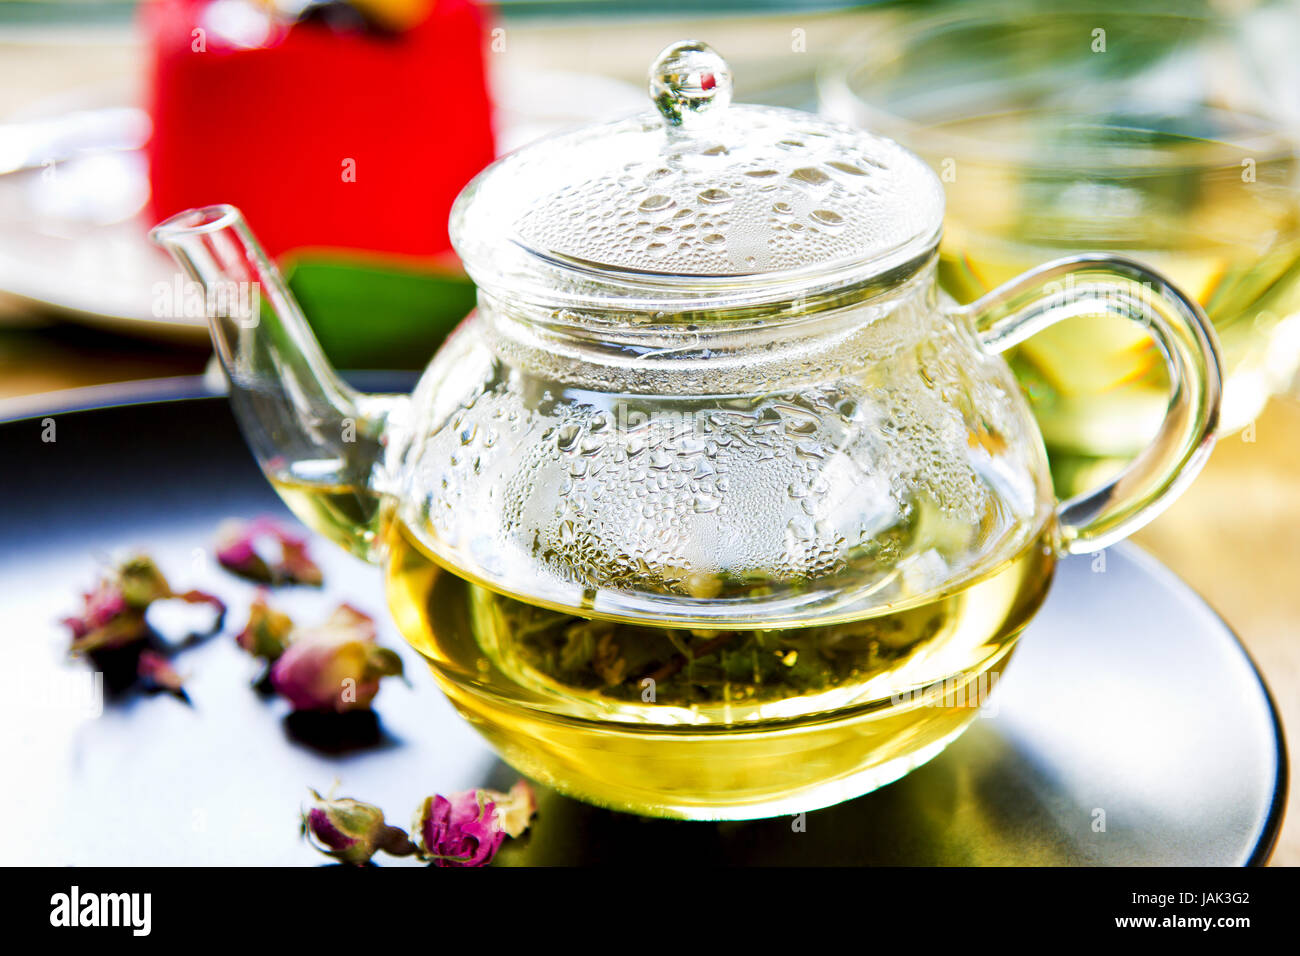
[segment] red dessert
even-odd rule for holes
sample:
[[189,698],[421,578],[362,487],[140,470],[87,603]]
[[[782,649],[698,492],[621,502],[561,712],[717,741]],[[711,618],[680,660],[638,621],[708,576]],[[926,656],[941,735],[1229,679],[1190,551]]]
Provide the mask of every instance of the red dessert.
[[448,252],[447,219],[453,200],[463,186],[494,157],[484,65],[484,32],[481,12],[467,0],[433,0],[427,13],[407,30],[387,30],[367,22],[350,7],[342,19],[326,10],[306,19],[285,20],[250,0],[160,0],[145,4],[142,16],[153,54],[149,106],[155,127],[149,149],[154,221],[193,206],[229,201],[241,207],[271,256],[310,245],[428,256]]

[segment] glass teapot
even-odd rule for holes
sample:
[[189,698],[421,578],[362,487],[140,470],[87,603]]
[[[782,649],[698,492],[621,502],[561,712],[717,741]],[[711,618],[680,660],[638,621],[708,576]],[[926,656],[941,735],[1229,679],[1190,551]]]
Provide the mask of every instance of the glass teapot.
[[[649,71],[654,111],[541,140],[489,166],[461,194],[450,217],[453,241],[478,289],[478,306],[437,353],[411,396],[358,394],[329,369],[305,319],[234,207],[191,209],[158,226],[153,235],[206,290],[215,349],[229,377],[233,409],[262,468],[297,516],[363,558],[384,564],[388,601],[398,626],[461,713],[519,770],[570,795],[623,810],[696,819],[749,818],[808,810],[868,792],[931,758],[971,722],[1046,594],[1058,556],[1105,548],[1150,519],[1192,478],[1209,454],[1219,407],[1220,377],[1213,335],[1198,307],[1158,275],[1128,259],[1087,255],[1050,263],[959,309],[937,292],[934,269],[944,207],[942,185],[923,161],[889,140],[798,111],[732,104],[728,65],[704,43],[675,43]],[[1105,487],[1060,504],[1053,498],[1041,437],[1001,351],[1059,320],[1104,311],[1141,323],[1161,347],[1172,385],[1166,419],[1154,443]]]

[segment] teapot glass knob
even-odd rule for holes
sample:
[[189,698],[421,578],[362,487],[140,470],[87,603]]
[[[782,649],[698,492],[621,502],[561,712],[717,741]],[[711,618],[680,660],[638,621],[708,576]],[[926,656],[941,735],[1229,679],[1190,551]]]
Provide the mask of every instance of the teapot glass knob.
[[732,95],[732,78],[727,62],[707,44],[696,41],[682,41],[671,45],[662,51],[651,66],[649,74],[649,94],[669,126],[695,127],[709,123],[730,104]]

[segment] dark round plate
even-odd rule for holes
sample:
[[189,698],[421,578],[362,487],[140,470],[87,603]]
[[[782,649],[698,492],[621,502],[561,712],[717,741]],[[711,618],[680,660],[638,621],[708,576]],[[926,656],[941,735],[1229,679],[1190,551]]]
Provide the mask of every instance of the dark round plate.
[[[402,825],[425,795],[483,785],[506,786],[515,776],[454,712],[384,615],[379,573],[320,540],[313,543],[328,587],[279,591],[275,600],[298,619],[319,619],[343,599],[381,616],[383,642],[402,651],[411,686],[389,680],[376,701],[380,722],[325,731],[288,720],[284,703],[254,694],[255,663],[232,643],[255,589],[221,571],[211,558],[213,531],[224,517],[287,514],[247,453],[225,403],[184,384],[118,398],[148,402],[61,412],[1,424],[0,588],[8,692],[0,695],[0,752],[6,772],[6,817],[23,822],[21,837],[5,841],[0,862],[62,864],[307,864],[323,861],[297,835],[297,814],[310,786],[373,802]],[[643,864],[647,857],[704,864],[1259,864],[1268,857],[1280,824],[1287,774],[1276,712],[1256,670],[1229,629],[1194,593],[1148,555],[1123,545],[1098,558],[1069,558],[986,711],[968,732],[932,762],[874,794],[797,819],[717,824],[648,820],[596,809],[539,788],[541,808],[530,835],[507,843],[497,860],[502,864]],[[109,699],[97,717],[68,688],[86,687],[87,664],[67,660],[60,617],[78,609],[78,594],[108,557],[134,547],[153,554],[176,587],[216,591],[232,605],[225,632],[177,657],[192,704],[164,695]]]

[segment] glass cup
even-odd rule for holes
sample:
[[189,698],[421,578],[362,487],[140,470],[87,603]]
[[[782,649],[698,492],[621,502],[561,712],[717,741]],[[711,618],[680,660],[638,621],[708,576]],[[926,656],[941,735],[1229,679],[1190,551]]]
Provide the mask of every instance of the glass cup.
[[[1023,2],[942,7],[919,16],[892,9],[867,15],[873,28],[821,77],[823,111],[898,139],[933,165],[945,186],[947,205],[939,282],[959,302],[968,303],[1038,263],[1078,251],[1122,254],[1151,264],[1200,301],[1217,331],[1226,376],[1221,431],[1236,431],[1254,420],[1270,396],[1286,389],[1298,365],[1296,312],[1300,311],[1300,122],[1300,71],[1291,52],[1300,40],[1300,19],[1293,5],[1261,4],[1227,15],[1195,2],[1174,13],[1110,1],[1045,12]],[[1157,345],[1141,329],[1112,314],[1073,318],[1021,345],[1009,357],[1043,431],[1059,493],[1071,494],[1115,470],[1148,442],[1165,412],[1169,387]]]

